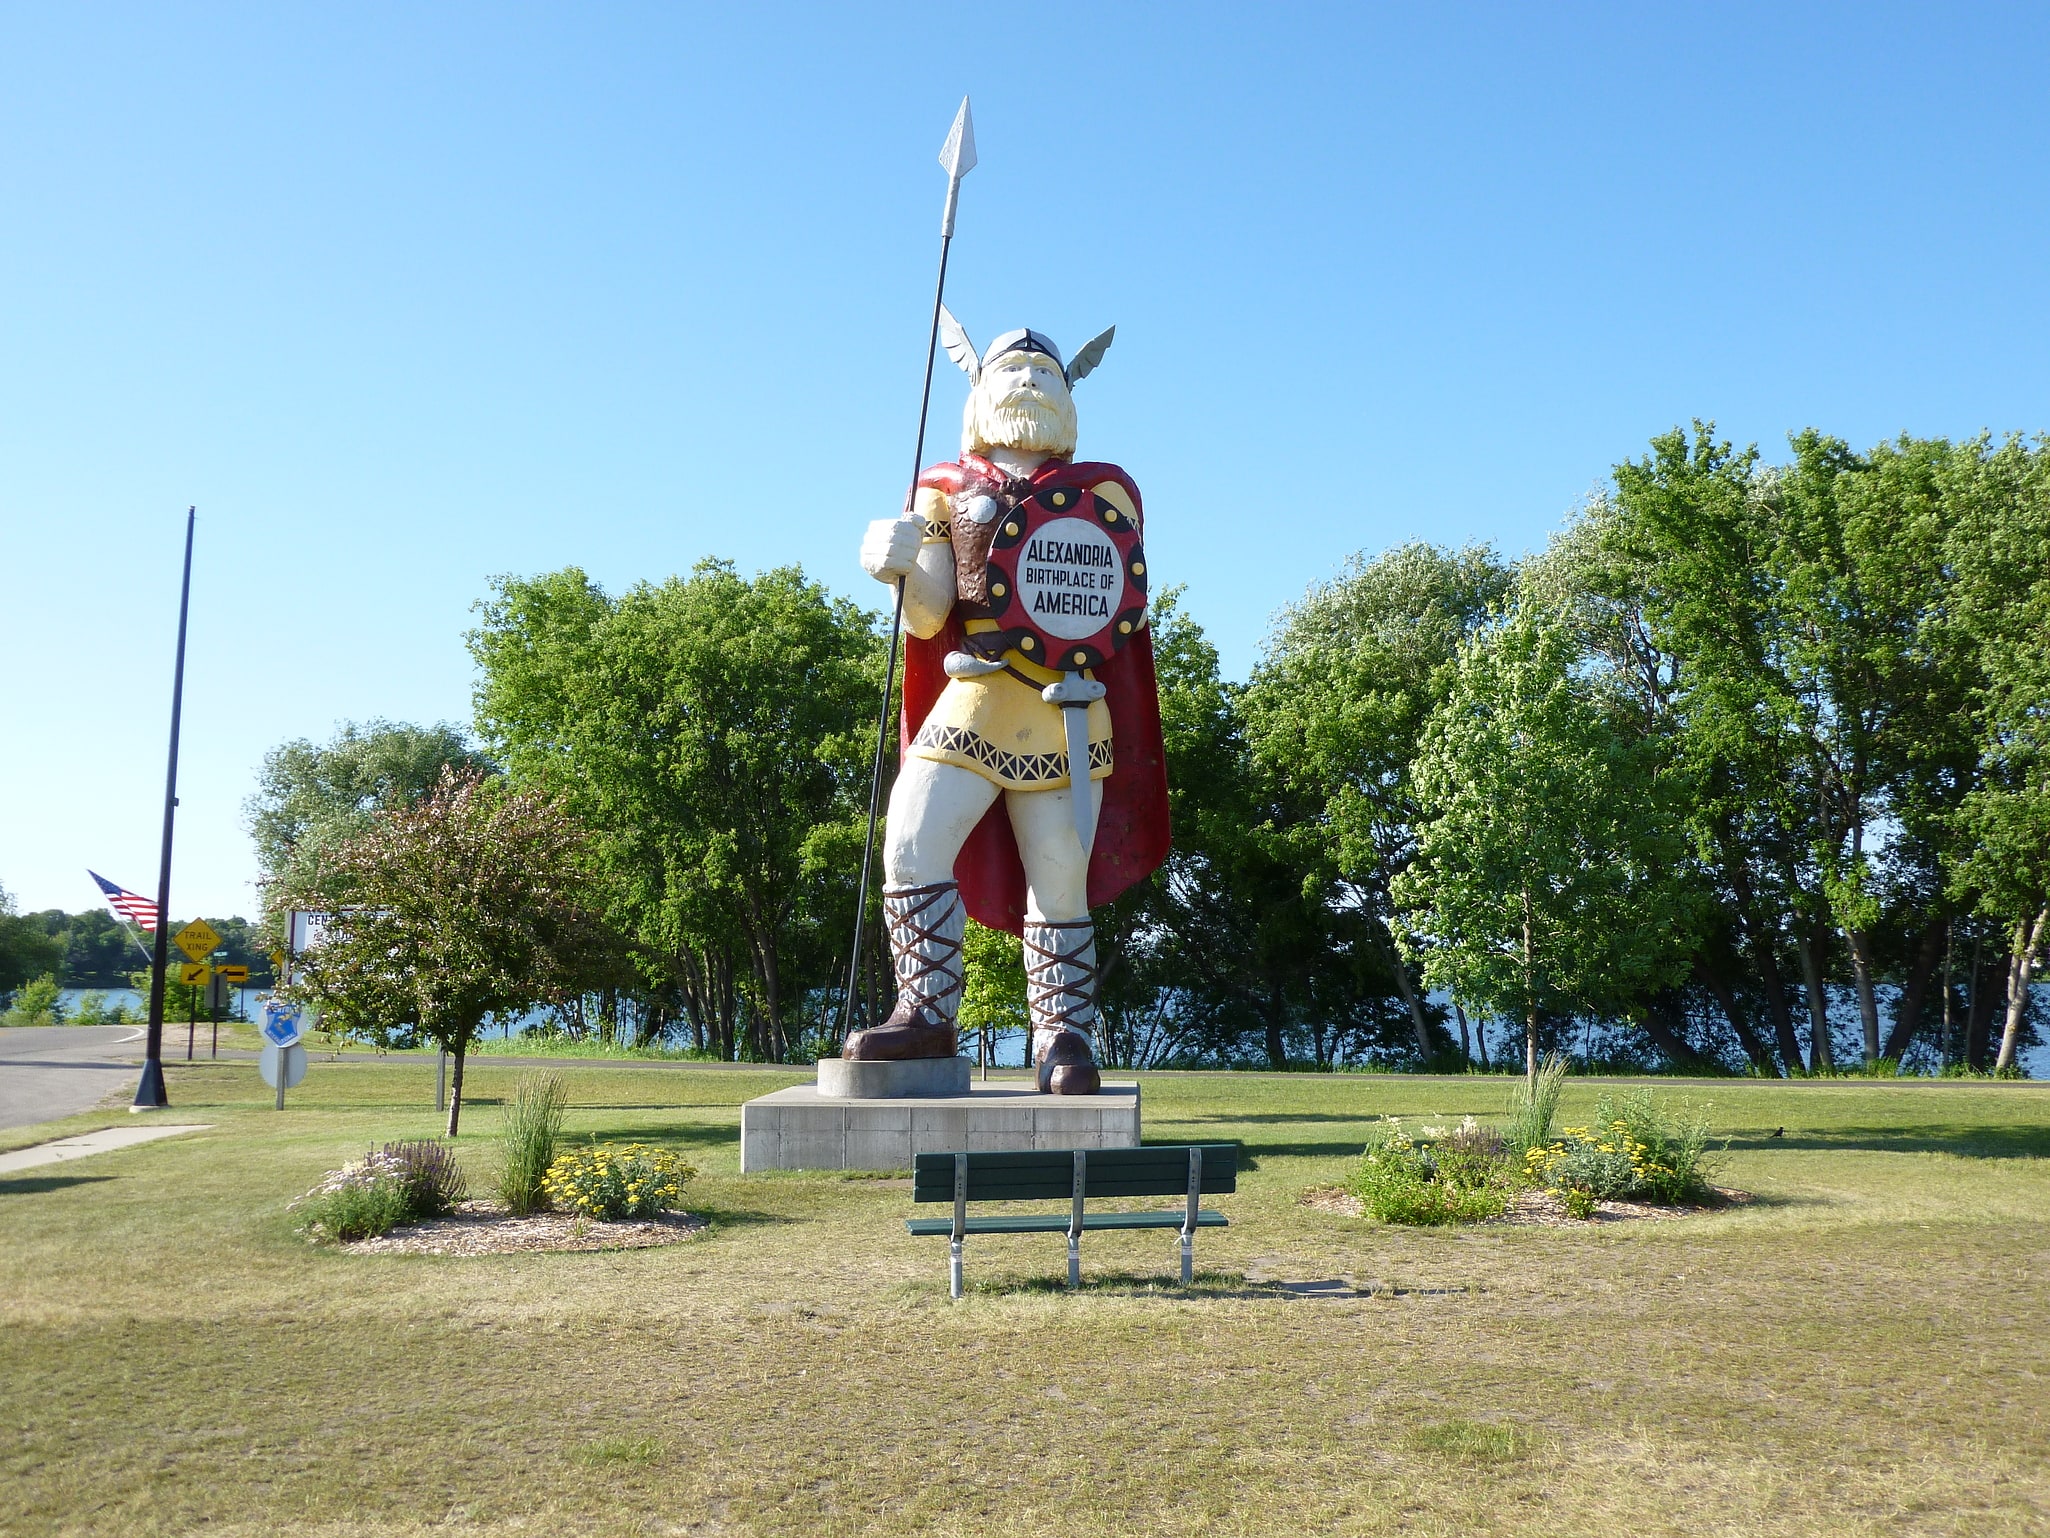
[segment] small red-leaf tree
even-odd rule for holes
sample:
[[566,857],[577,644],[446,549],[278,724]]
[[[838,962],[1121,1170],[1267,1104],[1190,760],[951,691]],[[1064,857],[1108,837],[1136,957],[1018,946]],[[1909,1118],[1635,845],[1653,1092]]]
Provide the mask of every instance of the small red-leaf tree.
[[325,853],[315,868],[288,882],[287,903],[329,915],[321,943],[303,958],[291,991],[353,1019],[407,1020],[455,1059],[446,1134],[458,1134],[467,1049],[487,1019],[516,1017],[537,1006],[562,1001],[615,981],[622,963],[618,940],[603,920],[588,872],[585,831],[557,801],[538,790],[521,790],[450,767],[430,794],[409,805],[389,805],[363,830]]

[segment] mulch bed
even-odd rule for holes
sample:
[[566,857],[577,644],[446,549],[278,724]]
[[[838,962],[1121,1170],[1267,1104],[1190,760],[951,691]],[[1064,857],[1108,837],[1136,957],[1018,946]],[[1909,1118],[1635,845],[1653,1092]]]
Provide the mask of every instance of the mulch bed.
[[548,1212],[517,1216],[492,1203],[469,1200],[447,1217],[399,1227],[382,1236],[354,1241],[341,1247],[352,1253],[460,1256],[530,1252],[586,1252],[645,1248],[689,1240],[706,1229],[708,1220],[682,1212],[649,1219],[603,1222],[576,1215]]
[[[1644,1220],[1670,1220],[1747,1204],[1753,1200],[1751,1193],[1713,1186],[1718,1200],[1710,1205],[1661,1206],[1627,1201],[1598,1201],[1594,1217],[1584,1220],[1570,1217],[1560,1196],[1550,1191],[1523,1191],[1510,1197],[1503,1216],[1470,1226],[1515,1226],[1578,1227],[1593,1223]],[[1339,1186],[1316,1186],[1302,1193],[1300,1204],[1317,1210],[1353,1217],[1364,1215],[1359,1199]]]

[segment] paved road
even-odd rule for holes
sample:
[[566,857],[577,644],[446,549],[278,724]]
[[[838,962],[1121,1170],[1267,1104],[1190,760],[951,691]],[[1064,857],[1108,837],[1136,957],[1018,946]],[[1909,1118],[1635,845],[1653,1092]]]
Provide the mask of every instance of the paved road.
[[0,1129],[26,1126],[71,1115],[91,1108],[117,1088],[133,1089],[138,1070],[136,1060],[140,1028],[126,1025],[71,1027],[0,1027]]

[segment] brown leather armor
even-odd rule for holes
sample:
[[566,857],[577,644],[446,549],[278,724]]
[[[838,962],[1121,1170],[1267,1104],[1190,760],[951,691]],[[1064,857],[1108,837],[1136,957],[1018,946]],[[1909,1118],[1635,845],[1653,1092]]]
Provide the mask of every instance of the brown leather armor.
[[[1031,494],[1030,481],[1011,477],[998,482],[972,476],[950,499],[950,536],[955,561],[957,612],[964,618],[988,617],[988,556],[1001,520]],[[985,521],[977,522],[966,510],[980,497],[988,497],[995,504],[996,512]]]

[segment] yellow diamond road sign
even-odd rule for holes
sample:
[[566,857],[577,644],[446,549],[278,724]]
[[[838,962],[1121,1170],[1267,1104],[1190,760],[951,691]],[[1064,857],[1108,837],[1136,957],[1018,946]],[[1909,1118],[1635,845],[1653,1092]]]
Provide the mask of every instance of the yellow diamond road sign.
[[221,935],[203,920],[195,920],[173,936],[174,943],[195,962],[202,961],[220,944]]
[[179,980],[181,984],[189,986],[202,986],[208,982],[212,970],[210,966],[204,963],[179,964]]

